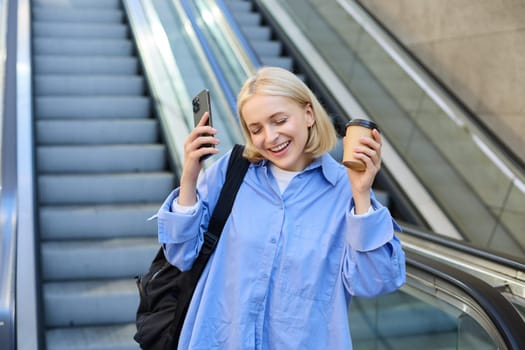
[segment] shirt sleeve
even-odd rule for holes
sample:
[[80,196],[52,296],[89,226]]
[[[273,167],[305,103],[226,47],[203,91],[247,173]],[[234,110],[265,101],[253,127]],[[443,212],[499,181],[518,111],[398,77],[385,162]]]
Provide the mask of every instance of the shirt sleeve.
[[354,210],[353,199],[347,218],[347,227],[351,228],[347,236],[347,243],[354,249],[358,251],[369,251],[380,247],[393,238],[394,233],[394,229],[401,229],[393,220],[387,208],[383,206],[374,198],[371,198],[372,205],[367,214],[358,215],[354,214]]
[[197,202],[192,206],[184,206],[179,204],[178,201],[178,195],[177,197],[173,199],[171,206],[171,211],[177,213],[184,215],[190,215],[194,214],[197,210],[199,206],[199,199],[197,195]]
[[352,206],[347,215],[347,224],[348,230],[346,238],[347,245],[342,273],[344,286],[351,295],[371,297],[394,291],[405,283],[405,256],[401,244],[394,231],[400,229],[391,216],[389,210],[381,205],[376,199],[372,198],[373,211],[363,215],[352,215]]
[[204,241],[204,234],[207,229],[211,214],[218,198],[224,179],[229,157],[229,154],[219,159],[203,173],[202,173],[197,185],[197,202],[195,206],[189,207],[180,206],[177,201],[180,192],[180,188],[175,189],[167,197],[157,213],[158,235],[158,240],[162,244],[167,260],[173,265],[184,271],[190,269],[198,255]]

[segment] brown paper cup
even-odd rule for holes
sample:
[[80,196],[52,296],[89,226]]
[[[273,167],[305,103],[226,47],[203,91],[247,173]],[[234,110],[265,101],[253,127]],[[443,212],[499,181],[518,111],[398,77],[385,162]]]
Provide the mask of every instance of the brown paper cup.
[[363,136],[366,137],[372,137],[372,130],[375,129],[379,130],[374,122],[368,120],[360,119],[354,119],[346,124],[346,134],[344,139],[343,164],[344,165],[349,168],[358,171],[366,171],[366,164],[362,161],[354,158],[353,155],[355,147],[360,145],[359,138]]

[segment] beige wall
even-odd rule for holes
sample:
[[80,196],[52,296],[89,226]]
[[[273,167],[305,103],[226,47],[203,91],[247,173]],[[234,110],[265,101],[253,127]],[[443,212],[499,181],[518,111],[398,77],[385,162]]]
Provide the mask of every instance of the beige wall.
[[503,142],[507,143],[521,159],[525,162],[525,0],[359,0],[372,13],[443,82],[488,126],[500,135]]

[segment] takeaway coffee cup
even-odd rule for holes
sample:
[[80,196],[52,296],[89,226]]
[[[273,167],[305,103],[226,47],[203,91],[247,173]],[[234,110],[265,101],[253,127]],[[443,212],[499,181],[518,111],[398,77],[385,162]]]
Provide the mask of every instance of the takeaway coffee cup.
[[368,137],[372,137],[372,130],[375,129],[379,130],[377,126],[374,122],[368,120],[362,119],[354,119],[346,124],[346,134],[344,140],[343,163],[348,168],[358,171],[365,171],[367,165],[362,161],[353,157],[354,149],[355,147],[360,145],[359,138],[363,136]]

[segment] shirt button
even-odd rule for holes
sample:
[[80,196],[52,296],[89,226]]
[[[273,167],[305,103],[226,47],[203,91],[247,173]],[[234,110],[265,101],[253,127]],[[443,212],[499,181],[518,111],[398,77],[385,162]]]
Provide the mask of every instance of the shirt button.
[[272,238],[270,242],[273,244],[277,243],[276,242],[276,239],[274,238]]
[[266,273],[264,273],[262,277],[265,279],[269,278],[268,277],[268,274]]

